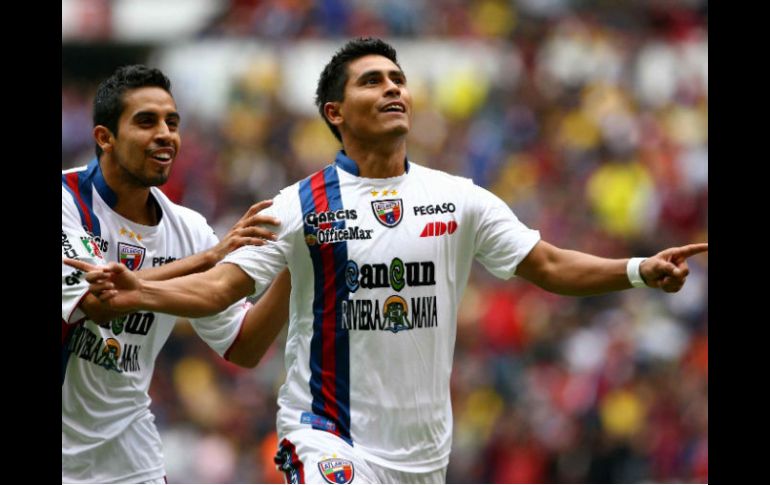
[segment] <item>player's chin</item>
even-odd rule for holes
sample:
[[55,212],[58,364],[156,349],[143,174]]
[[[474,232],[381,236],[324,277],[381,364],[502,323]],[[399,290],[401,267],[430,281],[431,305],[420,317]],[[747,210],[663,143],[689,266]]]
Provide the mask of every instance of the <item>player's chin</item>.
[[162,173],[158,173],[145,177],[144,184],[147,187],[160,186],[164,184],[168,181],[169,176],[169,172]]
[[408,134],[410,130],[410,124],[407,120],[390,123],[386,128],[386,132],[391,135],[398,136],[403,136]]

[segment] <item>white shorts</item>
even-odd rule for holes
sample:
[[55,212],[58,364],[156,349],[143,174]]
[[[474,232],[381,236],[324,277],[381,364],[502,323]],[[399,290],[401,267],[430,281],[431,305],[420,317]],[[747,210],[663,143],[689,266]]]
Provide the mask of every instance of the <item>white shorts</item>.
[[285,436],[280,442],[275,461],[278,470],[283,472],[285,483],[319,483],[342,484],[355,483],[368,484],[391,483],[445,483],[446,475],[446,467],[426,473],[414,473],[387,468],[366,460],[348,443],[334,434],[325,431],[308,428],[294,431]]

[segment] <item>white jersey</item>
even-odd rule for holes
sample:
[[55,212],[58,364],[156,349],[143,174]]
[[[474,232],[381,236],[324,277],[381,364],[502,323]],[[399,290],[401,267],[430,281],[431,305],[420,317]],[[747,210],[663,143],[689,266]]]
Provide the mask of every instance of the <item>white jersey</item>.
[[[153,422],[148,392],[156,358],[171,332],[177,317],[153,312],[135,312],[102,325],[88,320],[78,306],[88,289],[83,273],[62,263],[62,482],[139,482],[163,477],[165,473],[160,438]],[[96,264],[112,261],[121,262],[133,270],[161,265],[212,247],[219,241],[203,216],[189,209],[174,204],[156,187],[150,191],[162,213],[158,226],[146,226],[132,222],[111,210],[118,199],[104,179],[98,163],[95,159],[89,166],[66,171],[62,175],[62,255]],[[240,329],[244,304],[238,303],[219,315],[217,322],[212,318],[191,320],[196,332],[218,353],[223,356],[235,339]]]
[[509,278],[540,238],[539,233],[524,226],[502,200],[467,179],[406,162],[407,172],[401,176],[383,179],[359,178],[356,164],[340,151],[334,164],[279,193],[269,211],[282,221],[278,241],[261,247],[244,247],[231,253],[221,262],[237,264],[254,279],[259,292],[288,263],[292,280],[289,328],[285,354],[287,377],[279,393],[278,433],[281,437],[304,426],[329,431],[351,443],[366,459],[386,467],[413,472],[426,472],[447,466],[451,446],[452,420],[449,384],[455,343],[457,308],[475,257],[498,278]]

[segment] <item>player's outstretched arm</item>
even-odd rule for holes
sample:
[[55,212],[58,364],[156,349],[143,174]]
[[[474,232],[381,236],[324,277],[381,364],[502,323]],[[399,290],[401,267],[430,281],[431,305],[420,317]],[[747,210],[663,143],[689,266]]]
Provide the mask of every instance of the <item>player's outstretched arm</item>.
[[231,348],[228,357],[231,362],[244,367],[255,367],[268,350],[288,319],[291,288],[291,277],[288,270],[284,269],[274,280],[270,286],[255,304],[248,311],[244,319],[240,335]]
[[[277,235],[265,225],[279,226],[280,222],[274,217],[259,213],[273,204],[272,200],[264,200],[254,204],[247,211],[233,226],[221,241],[210,249],[174,261],[158,267],[143,269],[135,272],[141,279],[149,281],[159,281],[187,275],[208,270],[221,260],[230,252],[244,245],[262,245],[268,240],[275,240]],[[89,292],[78,305],[90,319],[100,323],[104,323],[123,314]]]
[[[539,241],[519,265],[516,274],[548,291],[564,295],[579,296],[599,294],[631,288],[627,270],[628,259],[607,259],[577,251],[558,248],[544,241]],[[683,286],[689,272],[686,259],[694,255],[708,250],[708,243],[701,243],[674,248],[670,248],[644,260],[639,267],[640,274],[648,286],[670,292],[676,292]]]
[[237,266],[232,264],[221,264],[207,271],[162,281],[149,281],[141,279],[122,264],[112,262],[104,266],[96,266],[77,260],[64,258],[64,263],[87,272],[86,279],[90,284],[90,291],[98,296],[101,301],[107,302],[110,308],[120,313],[141,310],[155,311],[191,318],[208,316],[222,311],[230,305],[253,292],[254,288],[254,281]]
[[232,251],[245,245],[263,245],[268,240],[272,241],[276,240],[276,234],[266,226],[278,226],[280,223],[277,218],[259,213],[273,204],[272,200],[263,200],[252,205],[242,217],[236,223],[219,243],[207,250],[177,260],[159,267],[144,269],[137,272],[141,279],[149,281],[157,281],[169,279],[203,271],[210,269]]

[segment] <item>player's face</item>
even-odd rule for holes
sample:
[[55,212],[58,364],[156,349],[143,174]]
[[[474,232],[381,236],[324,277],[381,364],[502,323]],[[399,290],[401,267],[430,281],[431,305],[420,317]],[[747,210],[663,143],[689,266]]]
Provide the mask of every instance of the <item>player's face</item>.
[[175,102],[169,93],[159,87],[145,87],[127,91],[123,96],[124,108],[119,120],[118,133],[114,140],[112,157],[128,180],[133,183],[146,187],[161,185],[167,181],[172,165],[181,146],[179,130],[180,117],[176,110]]
[[411,96],[407,88],[405,75],[395,63],[385,57],[377,55],[368,55],[348,63],[348,79],[345,87],[344,98],[340,105],[340,113],[345,123],[339,128],[358,138],[377,137],[384,135],[393,135],[402,136],[408,133],[411,123]]

